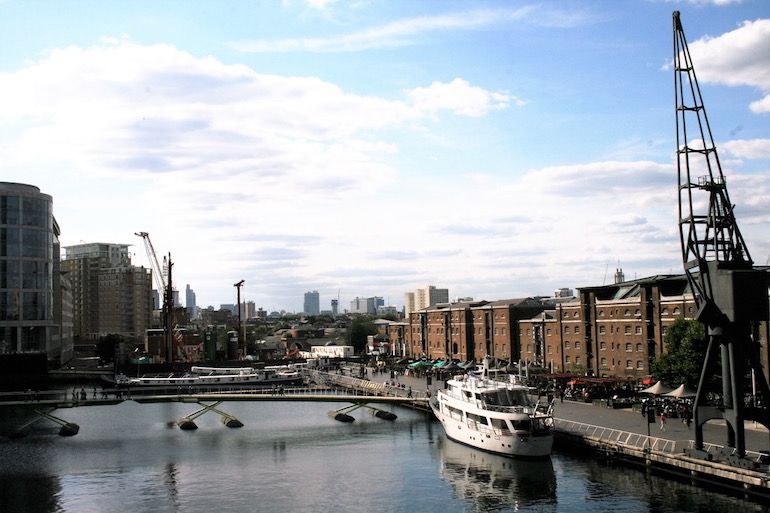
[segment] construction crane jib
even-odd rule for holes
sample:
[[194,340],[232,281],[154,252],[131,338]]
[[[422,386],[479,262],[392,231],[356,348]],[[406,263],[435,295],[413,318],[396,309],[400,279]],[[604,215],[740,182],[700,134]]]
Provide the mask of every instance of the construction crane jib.
[[166,275],[165,267],[160,266],[157,256],[149,236],[148,232],[135,232],[135,234],[143,239],[147,255],[152,269],[158,290],[161,294],[165,292],[166,286],[165,273]]

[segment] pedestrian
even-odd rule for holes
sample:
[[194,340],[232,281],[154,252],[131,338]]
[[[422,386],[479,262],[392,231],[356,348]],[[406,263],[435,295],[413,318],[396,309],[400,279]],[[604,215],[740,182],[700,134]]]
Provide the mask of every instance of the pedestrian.
[[407,396],[408,398],[412,398],[412,390],[411,386],[409,386]]
[[660,418],[660,429],[664,431],[667,429],[665,427],[666,423],[666,415],[665,411],[661,413]]
[[690,429],[691,425],[692,416],[688,405],[685,405],[683,415],[684,419],[683,420],[687,428]]

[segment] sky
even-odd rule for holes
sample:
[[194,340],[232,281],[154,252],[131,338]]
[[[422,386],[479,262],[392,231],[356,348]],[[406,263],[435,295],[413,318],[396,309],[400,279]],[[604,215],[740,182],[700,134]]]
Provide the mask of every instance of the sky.
[[89,1],[0,0],[0,180],[34,185],[52,197],[62,246],[99,242],[130,244],[133,264],[151,266],[138,232],[147,232],[159,258],[171,254],[174,283],[183,301],[188,283],[202,308],[235,302],[242,279],[241,298],[267,310],[303,311],[303,293],[318,290],[323,311],[338,297],[343,310],[353,298],[378,296],[401,309],[405,293],[429,285],[449,289],[450,296],[492,300],[552,295],[555,289],[610,284],[619,266],[627,279],[683,272],[678,225],[672,11],[679,11],[736,217],[754,263],[764,265],[770,257],[770,4],[761,0],[494,1],[343,0]]

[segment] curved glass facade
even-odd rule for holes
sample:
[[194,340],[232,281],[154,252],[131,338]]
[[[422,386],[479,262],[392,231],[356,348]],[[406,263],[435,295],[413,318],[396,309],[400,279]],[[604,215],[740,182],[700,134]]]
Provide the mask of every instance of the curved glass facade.
[[51,196],[41,193],[38,187],[23,184],[0,182],[0,353],[17,352],[45,352],[47,348],[54,317],[53,300],[54,245],[56,240]]

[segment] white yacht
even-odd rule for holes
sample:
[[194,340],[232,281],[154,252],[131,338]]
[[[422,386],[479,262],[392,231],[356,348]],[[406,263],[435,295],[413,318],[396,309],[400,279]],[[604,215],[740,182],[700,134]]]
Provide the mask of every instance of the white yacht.
[[518,375],[505,375],[507,382],[490,378],[486,360],[480,374],[471,373],[448,380],[445,389],[437,391],[430,401],[431,408],[443,425],[447,438],[486,451],[513,457],[542,458],[550,456],[554,435],[552,404],[533,403],[530,397],[529,388],[518,380]]

